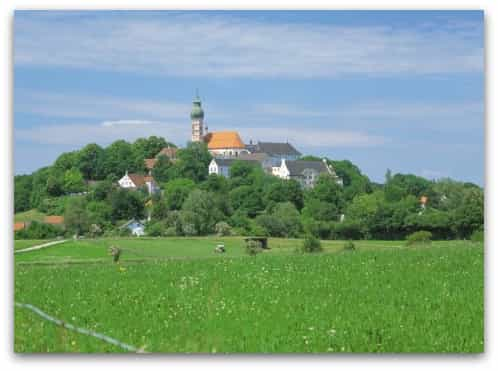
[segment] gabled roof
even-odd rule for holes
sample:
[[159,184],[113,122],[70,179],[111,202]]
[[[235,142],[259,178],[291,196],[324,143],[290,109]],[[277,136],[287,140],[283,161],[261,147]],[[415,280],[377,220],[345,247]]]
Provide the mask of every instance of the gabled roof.
[[255,165],[259,165],[260,162],[256,160],[246,160],[239,158],[213,158],[212,162],[213,161],[215,161],[218,166],[226,167],[230,167],[232,166],[234,162],[239,161],[247,162]]
[[64,217],[62,216],[57,216],[53,215],[55,216],[46,216],[44,219],[44,223],[49,224],[57,225],[65,223],[64,222]]
[[266,160],[269,160],[270,158],[268,155],[268,154],[262,152],[260,153],[248,153],[250,154],[245,153],[241,153],[237,158],[240,160],[255,161],[262,162]]
[[205,135],[204,139],[207,143],[209,149],[213,150],[214,149],[223,149],[228,148],[241,149],[245,149],[245,146],[240,137],[238,133],[234,131],[224,131],[220,132],[212,132]]
[[134,223],[138,224],[142,226],[144,226],[144,222],[141,221],[136,219],[131,219],[126,222],[118,227],[120,229],[126,228],[130,225]]
[[302,175],[305,170],[310,169],[314,170],[320,173],[330,173],[329,169],[324,162],[320,161],[308,161],[298,160],[292,161],[288,160],[290,161],[285,161],[286,166],[289,171],[290,176],[298,176]]
[[302,154],[294,148],[290,143],[263,142],[258,142],[256,152],[261,152],[266,153],[271,156],[277,156],[286,155],[299,156]]
[[131,173],[129,173],[128,176],[132,181],[137,188],[139,188],[143,186],[148,182],[155,182],[154,178],[151,176],[139,174]]

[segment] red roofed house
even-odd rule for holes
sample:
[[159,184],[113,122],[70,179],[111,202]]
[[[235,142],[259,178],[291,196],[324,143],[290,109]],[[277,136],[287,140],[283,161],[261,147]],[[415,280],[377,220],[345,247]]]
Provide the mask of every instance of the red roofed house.
[[158,186],[153,177],[149,175],[134,174],[130,174],[126,173],[118,182],[119,186],[126,189],[137,189],[145,186],[149,194],[153,194],[160,191]]
[[27,227],[27,223],[25,222],[15,222],[14,225],[14,232],[15,232],[25,229]]
[[63,216],[59,216],[53,215],[55,216],[45,216],[44,221],[45,224],[58,225],[63,225],[64,223],[64,218]]

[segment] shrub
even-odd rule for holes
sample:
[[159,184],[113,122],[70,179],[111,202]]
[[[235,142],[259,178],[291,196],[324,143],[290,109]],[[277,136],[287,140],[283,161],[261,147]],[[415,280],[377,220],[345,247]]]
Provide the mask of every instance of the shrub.
[[220,236],[228,236],[232,234],[232,230],[229,224],[225,222],[218,222],[215,226],[215,230],[217,235]]
[[343,247],[344,251],[355,251],[356,249],[354,242],[352,240],[348,240],[344,245]]
[[259,241],[249,240],[246,244],[246,253],[251,256],[254,256],[262,252],[262,246],[260,242]]
[[169,227],[164,230],[163,236],[168,237],[178,236],[179,235],[178,232],[175,227]]
[[52,225],[37,222],[33,221],[28,227],[22,230],[15,232],[15,239],[45,239],[54,238],[60,235],[63,235],[63,231],[60,229]]
[[484,231],[482,230],[477,230],[473,232],[470,238],[472,242],[484,242]]
[[417,244],[429,244],[431,243],[432,233],[428,231],[418,231],[411,234],[406,237],[406,244],[409,246]]
[[153,224],[148,224],[146,227],[146,232],[148,236],[157,237],[163,235],[164,227],[161,223],[151,223]]
[[319,239],[318,239],[314,236],[310,234],[309,234],[307,235],[306,235],[303,241],[301,248],[302,252],[307,253],[313,253],[322,251],[321,243]]

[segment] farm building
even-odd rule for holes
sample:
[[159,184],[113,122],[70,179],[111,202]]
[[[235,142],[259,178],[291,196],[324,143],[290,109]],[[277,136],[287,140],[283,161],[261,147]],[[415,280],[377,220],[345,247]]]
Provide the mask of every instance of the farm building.
[[302,187],[308,189],[313,188],[321,174],[327,174],[336,178],[338,183],[342,185],[342,180],[338,177],[333,169],[327,164],[325,160],[321,161],[302,161],[304,160],[288,161],[282,158],[280,167],[273,168],[273,175],[277,176],[283,179],[295,179],[300,183]]
[[139,174],[134,174],[126,172],[126,173],[118,182],[119,186],[122,188],[135,190],[145,186],[149,194],[154,194],[160,191],[159,187],[152,176]]
[[143,222],[133,219],[132,219],[127,222],[119,227],[121,229],[128,229],[131,233],[133,236],[137,236],[137,237],[145,235],[145,226]]
[[260,162],[253,160],[244,160],[229,158],[231,159],[223,158],[213,158],[210,163],[208,171],[210,175],[214,174],[226,177],[229,177],[230,173],[230,169],[233,164],[237,161],[242,161],[250,163],[256,166],[261,166]]

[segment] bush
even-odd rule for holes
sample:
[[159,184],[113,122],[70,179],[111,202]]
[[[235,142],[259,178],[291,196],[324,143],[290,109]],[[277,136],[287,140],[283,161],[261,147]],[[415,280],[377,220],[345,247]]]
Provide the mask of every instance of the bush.
[[352,240],[350,240],[346,242],[343,247],[344,251],[355,251],[356,249],[355,245]]
[[37,222],[33,221],[28,227],[22,230],[15,232],[15,239],[45,239],[54,238],[63,235],[63,231],[60,229],[52,225]]
[[473,232],[470,238],[472,242],[484,242],[484,231],[482,230],[477,230]]
[[151,223],[153,224],[148,224],[146,227],[146,232],[148,236],[157,237],[162,236],[164,231],[164,227],[163,224],[159,223]]
[[418,231],[411,234],[406,237],[406,244],[409,246],[417,244],[429,244],[431,243],[432,233],[428,231]]
[[178,232],[175,227],[169,227],[164,230],[163,236],[168,237],[178,236],[179,235]]
[[232,234],[232,230],[229,224],[225,222],[218,222],[215,226],[215,230],[217,235],[220,236],[228,236]]
[[313,253],[322,251],[321,243],[319,239],[318,239],[314,236],[310,234],[306,235],[303,241],[301,248],[302,252],[307,253]]
[[251,256],[254,256],[262,252],[262,246],[260,242],[259,241],[249,240],[246,244],[246,253]]

